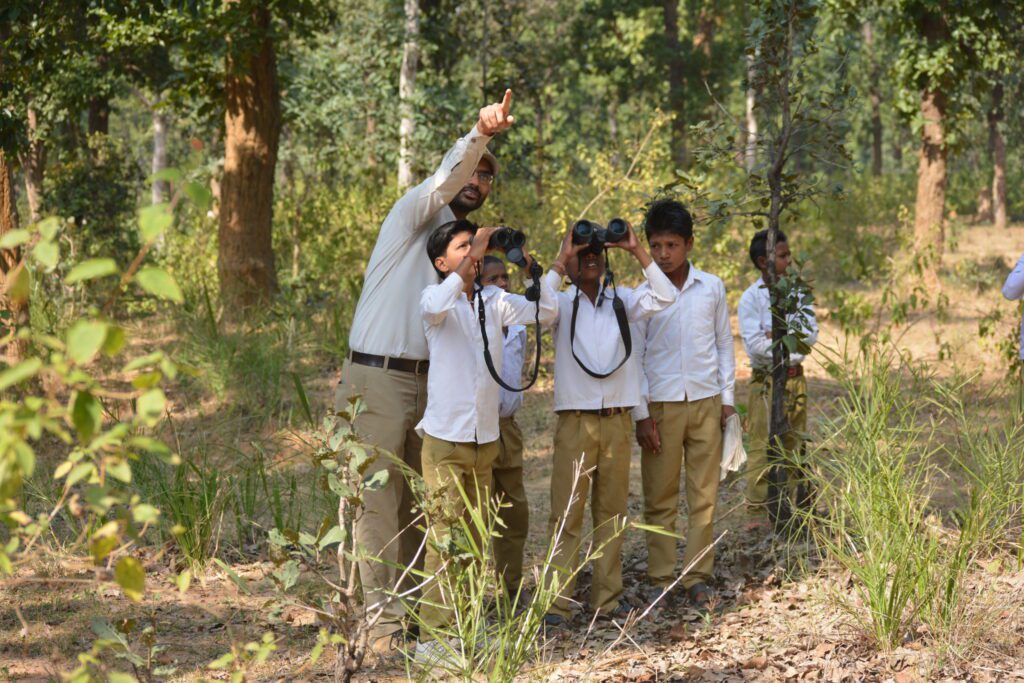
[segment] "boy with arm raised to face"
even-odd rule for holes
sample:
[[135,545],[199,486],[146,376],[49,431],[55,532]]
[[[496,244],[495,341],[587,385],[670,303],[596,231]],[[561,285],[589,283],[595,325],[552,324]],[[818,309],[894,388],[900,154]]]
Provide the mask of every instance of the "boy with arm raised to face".
[[[767,521],[768,471],[767,459],[772,379],[772,317],[770,292],[767,285],[768,278],[767,229],[755,233],[750,243],[749,256],[755,268],[761,272],[761,277],[746,289],[740,299],[738,310],[739,328],[745,350],[750,360],[752,373],[748,405],[748,429],[749,440],[746,494],[749,514],[754,525],[761,526]],[[787,452],[796,452],[803,446],[801,433],[807,430],[807,386],[802,363],[805,357],[799,353],[787,353],[788,361],[785,395],[785,408],[791,430],[782,437],[782,445]],[[786,235],[779,230],[776,238],[775,271],[779,277],[785,275],[792,262],[791,253]],[[811,347],[817,340],[818,328],[813,310],[804,322],[804,342]]]
[[[429,492],[443,491],[446,504],[457,510],[463,504],[455,483],[459,482],[473,506],[484,508],[491,486],[491,472],[498,450],[499,428],[499,386],[490,375],[484,359],[484,342],[478,315],[481,300],[485,310],[487,342],[495,367],[502,367],[502,328],[534,321],[538,304],[541,323],[552,323],[558,311],[554,293],[546,283],[541,283],[539,303],[492,286],[478,287],[476,281],[478,269],[495,228],[480,228],[465,220],[457,220],[438,227],[427,242],[427,253],[443,281],[423,290],[420,301],[431,366],[426,410],[417,430],[423,433],[422,464],[424,482]],[[445,627],[452,619],[437,578],[426,586],[420,608],[420,621],[428,630]],[[424,565],[426,574],[436,576],[443,566],[439,547],[452,529],[443,521],[427,517],[428,540]]]
[[[735,359],[725,287],[721,279],[696,267],[688,260],[694,245],[692,216],[680,202],[665,200],[653,204],[646,214],[645,229],[652,256],[679,294],[672,305],[639,324],[645,400],[633,411],[637,424],[637,440],[641,447],[645,523],[675,532],[679,501],[680,475],[684,474],[688,521],[683,567],[690,567],[681,582],[692,602],[701,608],[707,604],[711,594],[707,584],[713,571],[713,521],[716,508],[722,448],[722,434],[728,417],[734,414]],[[652,599],[674,580],[676,573],[676,542],[672,536],[647,532],[649,595]]]
[[[523,393],[500,388],[498,452],[492,470],[492,496],[502,504],[499,514],[502,524],[499,530],[500,535],[493,542],[496,566],[504,582],[505,589],[514,596],[519,589],[523,574],[523,560],[529,525],[529,506],[523,479],[523,439],[521,430],[515,419],[515,414],[523,404]],[[527,349],[527,327],[518,323],[504,328],[503,357],[501,375],[504,382],[514,388],[522,385],[524,359]],[[505,262],[496,256],[485,255],[480,278],[482,287],[493,286],[508,292],[510,281]]]
[[[558,416],[554,445],[548,537],[556,542],[552,560],[558,582],[566,583],[545,620],[549,626],[562,626],[570,615],[570,601],[576,581],[561,572],[573,572],[578,568],[584,513],[590,496],[595,548],[602,548],[595,560],[590,595],[591,608],[600,616],[622,617],[627,609],[620,602],[623,590],[621,558],[622,530],[626,522],[629,485],[631,410],[640,403],[640,367],[634,355],[605,377],[595,377],[581,367],[581,362],[598,375],[609,372],[626,354],[612,293],[601,288],[606,269],[604,250],[585,244],[573,244],[571,231],[564,239],[559,255],[546,277],[549,287],[556,291],[567,274],[574,285],[557,295],[559,315],[553,334],[555,343],[554,407]],[[609,245],[629,251],[640,264],[650,286],[639,290],[617,289],[628,321],[633,324],[669,306],[676,296],[675,288],[653,261],[630,227],[626,240]],[[581,462],[584,474],[574,483],[574,472]],[[571,328],[575,323],[575,342]]]

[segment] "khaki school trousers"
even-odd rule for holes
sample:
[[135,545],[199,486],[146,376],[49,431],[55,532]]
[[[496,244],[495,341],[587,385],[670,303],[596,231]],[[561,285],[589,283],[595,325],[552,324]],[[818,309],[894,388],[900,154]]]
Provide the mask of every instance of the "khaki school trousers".
[[[555,569],[554,578],[565,585],[550,612],[568,617],[575,584],[575,574],[568,575],[579,568],[584,512],[590,494],[594,550],[602,548],[594,561],[590,606],[597,612],[610,612],[617,607],[623,591],[621,558],[622,534],[627,518],[632,419],[628,412],[605,417],[576,411],[559,411],[556,429],[551,482],[551,512],[548,537],[556,543],[552,559]],[[573,489],[575,467],[581,462],[584,472]]]
[[[645,523],[675,533],[679,501],[680,477],[685,470],[685,492],[688,509],[688,522],[683,568],[690,567],[680,582],[687,588],[699,582],[707,582],[712,576],[714,561],[713,547],[704,552],[713,542],[713,523],[717,500],[722,446],[721,415],[721,396],[715,396],[693,401],[655,402],[650,404],[650,416],[654,419],[660,437],[661,451],[657,453],[642,450],[641,462]],[[646,535],[648,554],[648,576],[655,585],[666,586],[676,578],[676,538],[648,531]]]
[[[356,416],[353,427],[358,438],[378,448],[378,457],[369,467],[367,475],[386,468],[390,474],[383,489],[364,492],[365,510],[355,525],[355,541],[362,549],[382,561],[365,560],[359,562],[359,575],[365,603],[369,607],[385,600],[388,591],[408,588],[416,583],[412,575],[402,587],[396,586],[402,571],[398,567],[408,566],[413,560],[422,541],[422,533],[413,524],[414,498],[406,482],[399,462],[420,473],[421,440],[414,429],[423,415],[427,398],[427,375],[365,366],[346,360],[342,370],[342,378],[335,395],[335,410],[347,410],[350,396],[360,395],[365,403],[365,410]],[[400,629],[405,607],[397,600],[386,607],[374,633],[374,638]]]
[[[747,432],[749,436],[746,495],[750,513],[755,516],[767,515],[768,479],[767,455],[772,379],[768,377],[762,379],[758,372],[750,385]],[[791,430],[782,438],[783,446],[787,451],[798,451],[803,444],[799,433],[807,431],[807,380],[803,375],[787,378],[785,395],[785,407]]]
[[492,495],[501,505],[499,512],[500,523],[496,529],[500,535],[493,542],[496,567],[503,579],[507,590],[514,595],[522,581],[524,550],[528,534],[529,522],[529,507],[523,479],[523,440],[521,431],[513,416],[500,418],[500,435],[497,455],[492,470],[493,486]]
[[[449,585],[440,574],[444,560],[441,549],[448,546],[451,535],[458,532],[457,520],[464,513],[466,504],[458,487],[462,487],[470,505],[486,514],[487,504],[491,482],[491,470],[498,453],[498,441],[482,444],[448,442],[428,435],[424,437],[422,453],[423,477],[426,489],[427,527],[428,540],[424,565],[426,576],[435,578],[424,588],[419,614],[423,625],[432,629],[448,625],[452,619],[451,611],[452,597],[448,593]],[[487,539],[476,537],[476,543],[486,543]],[[430,635],[423,633],[421,637],[426,638]]]

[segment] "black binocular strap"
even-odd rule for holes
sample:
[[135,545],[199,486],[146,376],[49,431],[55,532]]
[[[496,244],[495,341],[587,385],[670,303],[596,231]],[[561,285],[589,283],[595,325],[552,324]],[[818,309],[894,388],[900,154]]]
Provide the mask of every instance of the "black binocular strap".
[[483,353],[486,366],[492,377],[500,387],[508,391],[517,392],[522,392],[530,388],[537,380],[542,349],[541,342],[541,328],[539,320],[539,298],[535,303],[535,317],[536,347],[535,360],[530,380],[527,384],[519,388],[513,387],[505,382],[495,368],[489,348],[489,344],[486,326],[485,306],[482,294],[482,287],[478,287],[474,293],[478,306],[478,316],[483,343]]
[[579,366],[589,375],[597,379],[607,378],[621,368],[630,357],[632,349],[631,335],[623,301],[619,298],[614,282],[614,277],[610,270],[606,270],[606,286],[602,289],[601,298],[609,283],[612,290],[612,307],[617,321],[625,352],[621,361],[612,369],[606,373],[597,373],[586,366],[576,353],[574,344],[576,331],[576,324],[579,305],[580,290],[577,284],[576,292],[573,302],[572,313],[570,325],[570,347],[573,357]]

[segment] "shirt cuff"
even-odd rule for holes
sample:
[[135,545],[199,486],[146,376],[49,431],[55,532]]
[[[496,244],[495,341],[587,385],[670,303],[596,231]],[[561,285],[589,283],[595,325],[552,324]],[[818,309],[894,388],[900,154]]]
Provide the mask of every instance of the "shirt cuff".
[[482,132],[480,132],[476,124],[474,124],[467,137],[471,143],[475,143],[482,139],[484,145],[491,140],[493,136],[484,135]]
[[733,388],[728,390],[723,390],[721,393],[721,405],[726,406],[735,407],[735,396]]
[[648,403],[642,400],[639,405],[633,408],[631,412],[634,422],[637,422],[648,418],[650,417]]

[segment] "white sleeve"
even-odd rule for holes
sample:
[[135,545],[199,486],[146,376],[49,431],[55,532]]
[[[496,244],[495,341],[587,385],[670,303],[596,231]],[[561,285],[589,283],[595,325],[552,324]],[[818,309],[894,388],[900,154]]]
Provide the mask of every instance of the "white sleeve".
[[407,237],[417,232],[427,225],[430,218],[451,201],[467,183],[473,174],[491,137],[483,135],[475,126],[467,135],[459,139],[445,155],[439,166],[432,175],[418,185],[410,189],[398,201],[392,211],[399,220],[392,222],[397,228],[405,231]]
[[1009,300],[1016,300],[1024,297],[1024,255],[1022,255],[1012,272],[1008,276],[1004,284],[1002,291],[1004,297]]
[[638,374],[640,386],[640,402],[631,411],[632,417],[635,422],[643,420],[649,417],[649,383],[646,373],[646,366],[645,362],[647,334],[650,322],[646,319],[640,321],[634,325],[637,333],[633,346],[633,354],[639,370]]
[[624,297],[627,317],[630,322],[638,322],[672,305],[678,296],[678,291],[661,269],[653,262],[644,269],[647,280],[648,287],[641,286],[631,291]]
[[718,359],[718,378],[721,389],[721,401],[723,405],[734,406],[735,402],[734,392],[735,388],[735,355],[729,315],[729,311],[724,284],[718,281],[716,291],[716,314],[715,327],[716,347]]
[[440,325],[447,316],[448,311],[452,310],[458,301],[458,297],[464,295],[464,281],[458,273],[453,272],[440,284],[429,286],[422,291],[420,304],[422,316],[425,323],[429,325]]
[[[501,372],[501,379],[507,384],[514,387],[520,387],[523,381],[522,375],[527,337],[526,328],[517,326],[508,330],[508,336],[505,340],[503,352],[503,364]],[[501,388],[499,414],[505,416],[512,415],[521,407],[523,400],[523,392],[513,392]]]
[[738,310],[739,329],[744,348],[753,366],[762,366],[771,365],[771,346],[772,340],[767,337],[761,327],[761,319],[759,307],[759,299],[756,290],[747,290],[741,297]]
[[547,278],[541,278],[539,302],[527,301],[525,296],[503,292],[498,295],[497,302],[501,317],[502,325],[506,327],[514,325],[525,325],[536,321],[538,314],[537,307],[539,303],[539,320],[542,326],[549,326],[555,321],[558,315],[558,304],[556,296],[549,284]]

